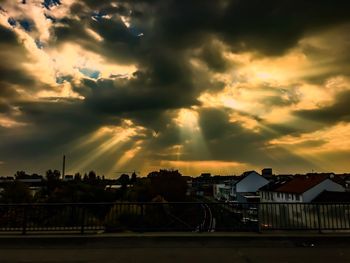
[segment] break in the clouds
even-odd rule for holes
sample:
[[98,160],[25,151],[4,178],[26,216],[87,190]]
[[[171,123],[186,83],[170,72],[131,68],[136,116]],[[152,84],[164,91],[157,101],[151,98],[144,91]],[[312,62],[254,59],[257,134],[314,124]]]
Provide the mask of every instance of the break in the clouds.
[[239,173],[246,169],[258,169],[269,166],[280,172],[302,172],[314,170],[343,172],[350,170],[350,163],[346,161],[350,152],[350,52],[350,5],[347,1],[203,0],[180,1],[170,0],[139,1],[125,0],[28,0],[24,1],[0,0],[0,173],[6,175],[21,170],[40,172],[50,168],[59,168],[62,154],[67,156],[69,173],[82,172],[93,169],[110,177],[116,176],[115,171],[141,170],[143,174],[158,168],[177,168],[185,174],[194,175],[207,171],[224,174]]

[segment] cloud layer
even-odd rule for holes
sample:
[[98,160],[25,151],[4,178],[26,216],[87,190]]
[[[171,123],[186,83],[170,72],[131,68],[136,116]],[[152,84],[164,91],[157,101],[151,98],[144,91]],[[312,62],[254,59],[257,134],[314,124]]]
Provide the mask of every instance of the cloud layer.
[[93,169],[112,178],[118,170],[141,170],[144,174],[154,169],[165,168],[178,168],[186,174],[195,175],[206,171],[225,174],[239,173],[245,169],[257,169],[270,166],[281,172],[302,172],[314,170],[343,172],[350,169],[345,159],[350,151],[349,128],[350,113],[348,105],[350,101],[349,55],[350,3],[321,1],[195,0],[188,1],[158,0],[146,1],[116,0],[44,0],[20,1],[0,0],[0,8],[0,169],[1,175],[11,174],[20,169],[41,172],[49,168],[59,168],[62,154],[68,155],[68,172],[82,172]]

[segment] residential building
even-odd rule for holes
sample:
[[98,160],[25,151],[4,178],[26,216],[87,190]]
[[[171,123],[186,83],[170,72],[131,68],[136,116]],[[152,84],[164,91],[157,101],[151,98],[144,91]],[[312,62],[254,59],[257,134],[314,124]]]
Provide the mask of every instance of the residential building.
[[248,171],[244,173],[243,173],[240,179],[233,184],[231,191],[231,196],[233,200],[235,200],[239,202],[253,202],[258,201],[260,197],[259,198],[258,190],[262,187],[270,183],[269,182],[266,178],[265,178],[255,171]]
[[72,175],[65,175],[63,179],[63,181],[67,182],[70,181],[74,181],[74,176]]
[[230,195],[232,187],[232,182],[230,181],[225,181],[227,182],[216,184],[214,185],[213,190],[213,195],[216,200],[222,201],[226,201],[230,200]]
[[[308,174],[306,175],[298,175],[288,181],[278,181],[270,184],[260,189],[261,202],[260,211],[262,218],[263,224],[272,225],[277,228],[287,228],[292,225],[300,227],[301,229],[316,226],[318,225],[327,228],[331,228],[331,224],[325,222],[325,218],[331,218],[334,213],[334,207],[329,206],[317,205],[310,203],[326,191],[345,193],[345,188],[339,183],[339,179],[334,176],[334,174]],[[331,222],[338,222],[340,219],[334,218]],[[338,214],[344,213],[344,211],[337,211]],[[279,218],[275,223],[273,218]],[[325,215],[321,219],[321,215]]]
[[200,196],[214,197],[215,195],[215,189],[216,185],[222,185],[229,181],[233,181],[237,180],[237,176],[221,176],[217,175],[211,176],[211,174],[207,173],[203,173],[198,177],[194,177],[190,186],[190,190],[191,195]]
[[40,184],[44,181],[43,176],[35,174],[31,175],[24,175],[16,176],[15,180],[23,183],[32,184]]
[[260,190],[261,202],[293,202],[291,203],[300,202],[310,202],[314,199],[321,193],[325,191],[345,192],[345,189],[342,185],[335,181],[336,179],[333,174],[308,174],[310,175],[298,176],[289,181],[273,183],[265,187]]

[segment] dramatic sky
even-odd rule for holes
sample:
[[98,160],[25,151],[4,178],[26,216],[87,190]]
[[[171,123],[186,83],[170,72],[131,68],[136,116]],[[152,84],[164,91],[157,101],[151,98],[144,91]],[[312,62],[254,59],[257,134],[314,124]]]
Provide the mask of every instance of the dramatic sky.
[[66,153],[68,173],[83,172],[93,169],[109,177],[115,177],[117,171],[140,171],[143,175],[160,168],[175,168],[187,175],[197,175],[203,172],[222,174],[240,174],[243,170],[271,167],[278,173],[321,171],[350,172],[350,1],[323,0],[76,0],[0,0],[0,175],[11,175],[18,170],[41,173],[50,168],[60,169],[62,156]]

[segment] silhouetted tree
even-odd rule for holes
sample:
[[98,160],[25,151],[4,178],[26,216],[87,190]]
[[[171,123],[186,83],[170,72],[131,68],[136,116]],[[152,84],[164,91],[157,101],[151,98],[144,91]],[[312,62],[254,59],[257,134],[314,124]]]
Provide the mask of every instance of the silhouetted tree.
[[130,179],[128,174],[122,174],[118,179],[118,181],[121,185],[123,190],[125,190],[126,189],[128,184],[130,183]]
[[157,195],[153,187],[149,178],[142,178],[138,180],[137,181],[132,188],[131,187],[127,194],[127,198],[129,201],[133,201],[144,202],[150,201]]
[[14,176],[17,180],[18,179],[24,178],[28,176],[25,171],[17,171]]
[[75,181],[81,181],[81,174],[78,172],[79,173],[75,173],[74,178]]
[[88,174],[88,180],[91,181],[95,181],[96,179],[96,173],[94,171],[90,171]]
[[58,181],[60,178],[60,171],[56,170],[52,171],[51,169],[47,171],[46,174],[46,179],[49,181]]
[[137,180],[137,175],[134,171],[131,176],[130,182],[131,184],[135,184]]
[[187,183],[185,178],[176,170],[161,170],[158,172],[152,172],[147,176],[151,180],[152,188],[154,189],[155,193],[160,195],[168,201],[183,201],[186,199]]
[[59,186],[60,172],[57,170],[52,171],[51,169],[46,172],[47,186],[46,192],[45,195],[50,196],[53,192]]
[[0,199],[2,203],[28,203],[32,201],[32,196],[29,189],[26,185],[21,182],[17,181],[14,182],[9,184],[5,186]]
[[67,184],[57,188],[50,196],[48,202],[54,202],[58,203],[65,202],[109,202],[114,201],[114,197],[113,193],[108,192],[104,190],[104,188],[89,183],[79,182],[75,182],[77,183]]

